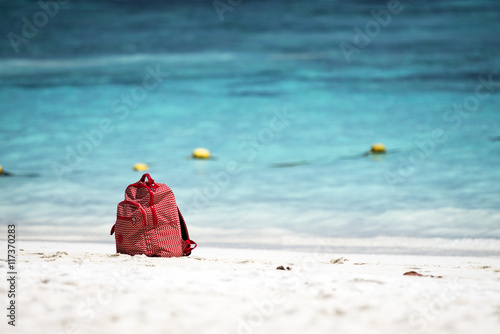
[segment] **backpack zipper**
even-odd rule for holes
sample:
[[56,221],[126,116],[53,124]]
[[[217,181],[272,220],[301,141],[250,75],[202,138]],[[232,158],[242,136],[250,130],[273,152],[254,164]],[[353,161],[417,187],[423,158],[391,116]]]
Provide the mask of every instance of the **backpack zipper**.
[[153,226],[157,227],[157,217],[156,210],[153,203],[154,203],[154,195],[155,187],[154,189],[155,184],[150,184],[152,185],[146,188],[149,190],[150,196],[150,206],[152,214],[153,220]]

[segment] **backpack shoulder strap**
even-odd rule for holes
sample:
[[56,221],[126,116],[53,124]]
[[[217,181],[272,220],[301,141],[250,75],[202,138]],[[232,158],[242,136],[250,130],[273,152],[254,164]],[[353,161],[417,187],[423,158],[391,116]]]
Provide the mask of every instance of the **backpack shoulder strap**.
[[185,221],[179,209],[177,209],[179,217],[181,232],[182,239],[187,243],[187,247],[184,250],[184,256],[188,256],[192,253],[190,252],[197,247],[197,243],[190,239],[189,240],[189,235]]

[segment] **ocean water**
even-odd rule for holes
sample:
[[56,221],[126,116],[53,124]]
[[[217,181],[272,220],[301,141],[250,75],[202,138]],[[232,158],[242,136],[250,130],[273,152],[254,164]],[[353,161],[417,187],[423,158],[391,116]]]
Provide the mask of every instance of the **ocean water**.
[[[361,237],[384,236],[462,238],[500,238],[500,3],[496,1],[294,1],[220,1],[227,6],[215,8],[212,1],[74,1],[42,8],[36,0],[0,4],[0,165],[14,176],[0,177],[0,219],[3,224],[15,223],[22,227],[92,227],[112,224],[125,187],[142,176],[131,168],[137,162],[147,163],[154,180],[170,185],[190,227],[246,230],[279,229],[316,236]],[[209,148],[212,160],[194,160],[189,157],[195,147]],[[374,142],[386,145],[386,155],[366,154]]]

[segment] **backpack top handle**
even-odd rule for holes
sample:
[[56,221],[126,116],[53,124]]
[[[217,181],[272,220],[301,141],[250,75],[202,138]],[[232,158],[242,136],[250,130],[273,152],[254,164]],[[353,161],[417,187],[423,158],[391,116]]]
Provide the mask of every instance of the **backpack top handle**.
[[149,173],[145,173],[145,175],[144,173],[140,180],[141,182],[145,182],[146,180],[147,178],[148,180],[149,181],[145,183],[151,186],[155,184],[155,182],[152,178]]

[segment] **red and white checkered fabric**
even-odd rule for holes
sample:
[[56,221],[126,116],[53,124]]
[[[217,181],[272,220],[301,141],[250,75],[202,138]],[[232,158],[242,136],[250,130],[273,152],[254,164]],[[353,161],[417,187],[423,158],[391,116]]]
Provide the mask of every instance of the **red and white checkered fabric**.
[[125,192],[125,200],[119,203],[117,209],[117,219],[111,230],[111,235],[115,233],[116,246],[117,252],[131,255],[144,254],[148,256],[175,257],[189,255],[196,246],[195,242],[189,239],[188,231],[184,220],[177,206],[173,192],[167,185],[155,182],[147,172],[142,176],[141,180],[128,186]]

